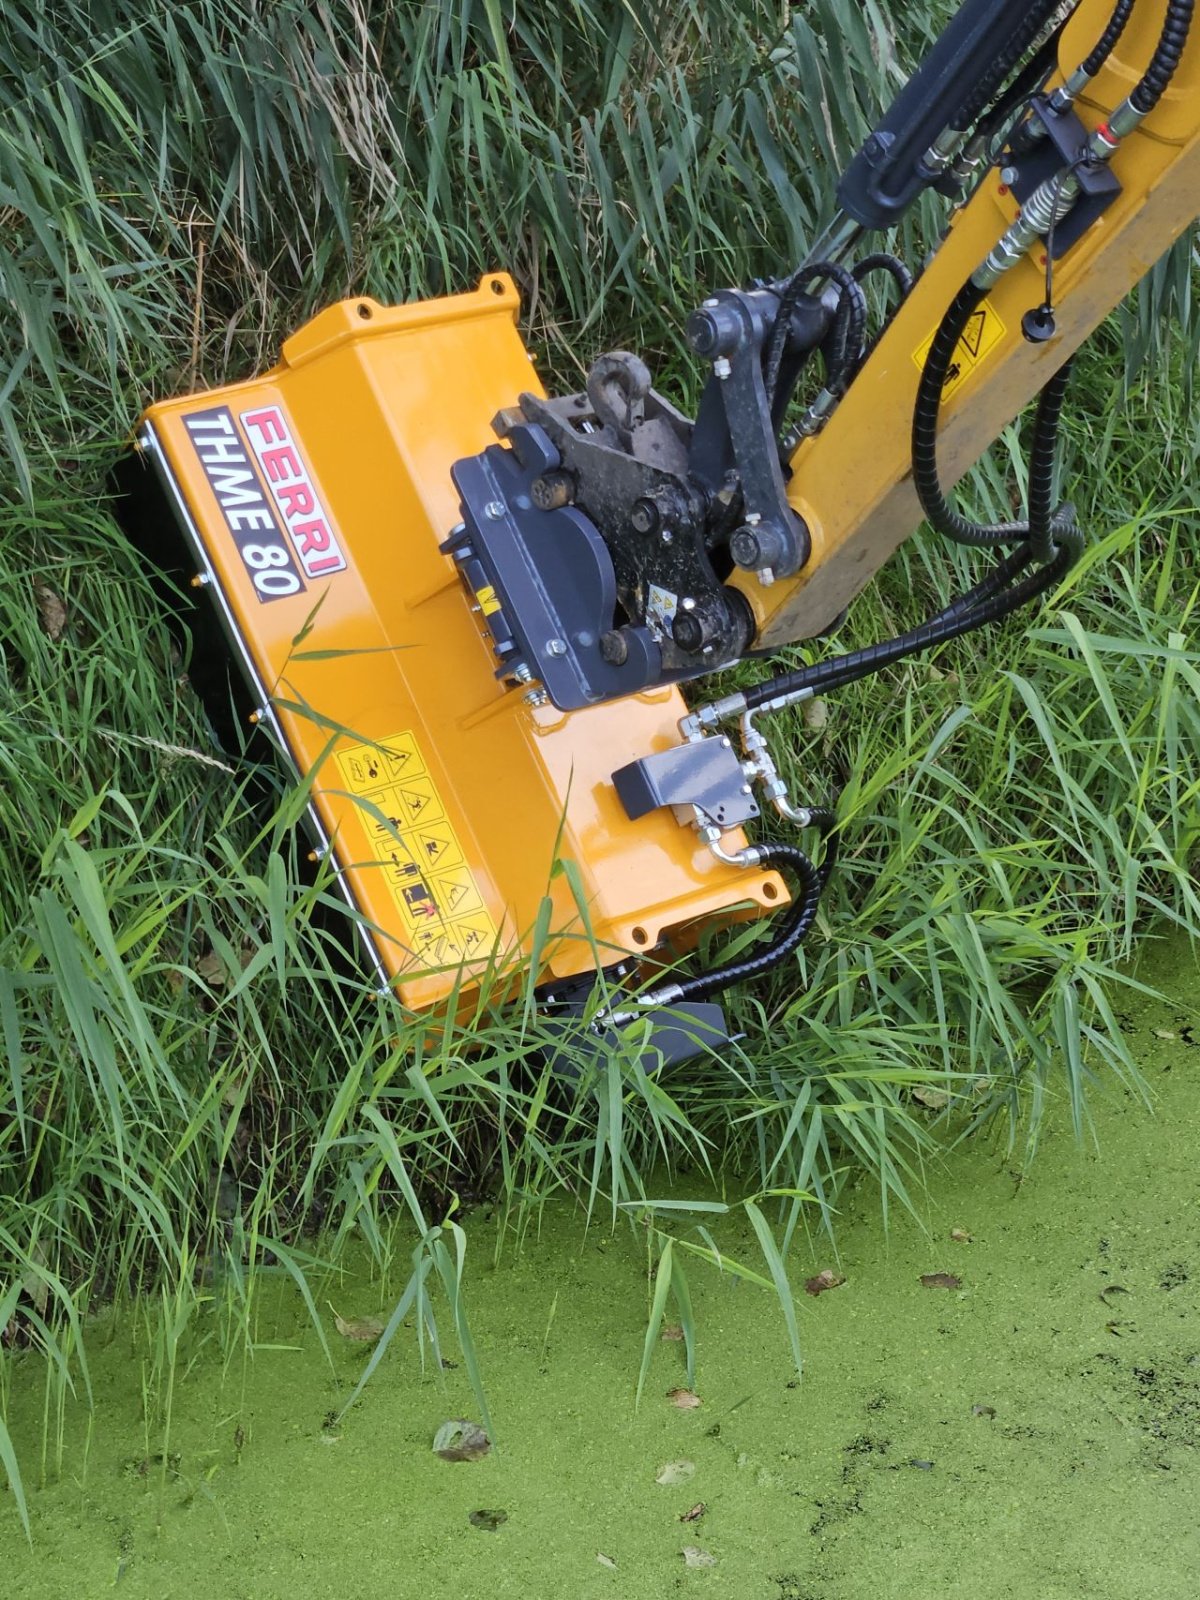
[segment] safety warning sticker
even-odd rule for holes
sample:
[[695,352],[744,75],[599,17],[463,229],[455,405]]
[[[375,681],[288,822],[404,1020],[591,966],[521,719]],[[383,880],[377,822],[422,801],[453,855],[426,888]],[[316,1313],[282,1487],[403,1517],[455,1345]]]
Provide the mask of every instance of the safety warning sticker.
[[497,930],[412,732],[405,732],[339,752],[336,758],[346,789],[363,800],[360,817],[374,862],[380,867],[404,927],[406,941],[424,966],[435,967],[486,957],[496,943]]
[[[991,302],[985,298],[971,315],[955,349],[943,390],[943,398],[953,394],[977,366],[981,364],[1003,339],[1007,330],[1006,326]],[[913,354],[913,359],[919,370],[923,370],[935,335],[932,331]]]

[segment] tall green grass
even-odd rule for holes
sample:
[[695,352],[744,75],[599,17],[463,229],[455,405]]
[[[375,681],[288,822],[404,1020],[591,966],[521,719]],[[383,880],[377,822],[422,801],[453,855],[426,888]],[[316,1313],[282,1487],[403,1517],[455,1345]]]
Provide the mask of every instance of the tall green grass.
[[[80,12],[13,1],[0,24],[0,422],[8,458],[0,527],[0,1160],[0,1396],[28,1345],[49,1355],[43,1476],[55,1472],[65,1396],[87,1397],[87,1315],[99,1302],[139,1300],[149,1320],[144,1410],[163,1457],[179,1353],[200,1321],[231,1363],[253,1343],[255,1298],[274,1275],[296,1282],[320,1328],[314,1284],[352,1238],[403,1283],[388,1338],[409,1314],[436,1352],[440,1325],[471,1350],[462,1286],[471,1197],[494,1192],[516,1236],[550,1196],[570,1196],[595,1226],[628,1216],[648,1237],[651,1321],[673,1302],[694,1355],[685,1263],[701,1260],[760,1279],[790,1308],[785,1256],[798,1231],[833,1227],[844,1185],[866,1172],[887,1207],[915,1204],[930,1160],[965,1129],[988,1125],[1032,1145],[1046,1102],[1065,1099],[1082,1130],[1090,1084],[1107,1072],[1138,1083],[1113,1012],[1119,971],[1152,918],[1200,926],[1190,862],[1200,829],[1193,417],[1188,382],[1200,339],[1190,241],[1159,268],[1079,367],[1064,476],[1099,542],[1045,609],[978,643],[913,662],[831,699],[823,728],[795,714],[776,742],[798,793],[841,797],[844,863],[800,961],[732,1001],[743,1043],[660,1081],[630,1045],[589,1066],[574,1097],[551,1080],[536,1014],[481,996],[474,1014],[419,1032],[350,972],[322,914],[337,897],[295,871],[297,797],[278,783],[273,817],[251,807],[246,772],[213,749],[164,618],[104,499],[103,473],[148,398],[243,375],[271,359],[282,335],[325,300],[357,290],[393,299],[461,288],[499,264],[523,284],[529,337],[564,382],[606,345],[642,348],[685,404],[695,398],[679,335],[684,314],[708,287],[775,270],[799,256],[831,208],[831,177],[946,8],[766,3],[370,6],[97,0]],[[967,580],[968,558],[917,538],[854,609],[837,648],[902,628]],[[730,1264],[710,1230],[725,1208],[746,1205],[762,1259]],[[1012,429],[973,484],[981,505],[999,508],[1019,455]],[[0,1421],[0,1458],[27,1517],[14,1447]],[[393,1214],[417,1240],[411,1262],[395,1266]],[[1165,336],[1172,307],[1188,331]]]

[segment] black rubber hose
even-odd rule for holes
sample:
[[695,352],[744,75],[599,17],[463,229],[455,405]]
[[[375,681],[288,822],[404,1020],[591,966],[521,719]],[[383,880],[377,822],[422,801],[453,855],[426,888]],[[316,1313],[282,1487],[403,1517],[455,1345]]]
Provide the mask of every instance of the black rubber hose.
[[837,311],[829,334],[820,347],[825,366],[825,387],[839,397],[845,392],[862,359],[865,347],[867,308],[865,293],[856,281],[851,292],[843,291],[839,299]]
[[989,525],[969,521],[952,508],[941,488],[937,462],[938,413],[950,359],[961,334],[984,295],[968,280],[951,305],[934,339],[920,381],[914,410],[912,440],[913,481],[929,522],[937,530],[958,543],[978,547],[1029,539],[1032,559],[1041,563],[1049,560],[1061,538],[1078,550],[1082,541],[1069,504],[1055,511],[1052,506],[1054,460],[1062,408],[1072,365],[1069,359],[1042,390],[1035,419],[1029,471],[1029,518],[1023,521]]
[[850,323],[847,338],[849,350],[861,350],[865,328],[865,298],[860,287],[846,269],[832,262],[818,262],[803,267],[788,280],[782,292],[764,363],[764,382],[769,402],[775,398],[793,310],[806,285],[814,279],[825,278],[839,285],[845,295],[851,296],[849,311]]
[[984,297],[984,292],[968,279],[950,304],[934,337],[919,382],[912,423],[912,457],[913,481],[927,519],[933,527],[955,542],[974,547],[989,546],[1024,538],[1029,530],[1024,521],[990,525],[973,522],[956,512],[943,494],[938,473],[936,446],[941,398],[955,349],[970,319]]
[[1032,7],[1020,20],[1004,48],[996,57],[985,75],[980,78],[972,92],[955,113],[950,125],[955,132],[967,132],[980,117],[1021,61],[1056,9],[1059,0],[1045,0],[1042,5]]
[[[870,675],[914,653],[952,640],[1003,618],[1055,585],[1077,558],[1078,547],[1064,530],[1058,540],[1058,552],[1052,561],[1022,579],[959,609],[949,606],[908,633],[786,673],[778,674],[745,692],[746,710],[755,710],[776,698],[807,689],[814,693],[840,688]],[[1032,558],[1027,545],[1007,559],[1028,565]]]
[[1158,43],[1144,75],[1129,97],[1130,103],[1137,112],[1144,116],[1154,109],[1170,82],[1177,67],[1189,34],[1194,8],[1194,0],[1168,0],[1166,15]]
[[[789,870],[799,881],[791,906],[781,913],[776,934],[767,947],[695,977],[676,981],[664,988],[664,1003],[672,1005],[706,999],[738,982],[757,978],[778,966],[799,947],[815,921],[822,892],[835,865],[837,852],[833,813],[821,807],[811,812],[814,825],[820,827],[824,841],[824,855],[818,867],[795,845],[774,841],[758,845],[759,864]],[[644,998],[652,1004],[654,993]]]
[[1072,361],[1068,359],[1041,392],[1035,423],[1028,470],[1028,514],[1029,544],[1033,560],[1041,564],[1051,559],[1058,541],[1074,529],[1074,508],[1068,502],[1056,509],[1053,504],[1054,468],[1060,417],[1071,373]]
[[1097,43],[1081,65],[1081,70],[1089,79],[1095,77],[1106,63],[1123,33],[1133,9],[1134,0],[1119,0]]
[[880,251],[869,255],[853,265],[851,269],[851,276],[860,283],[869,275],[877,271],[886,271],[892,278],[898,289],[901,300],[907,297],[914,284],[914,276],[905,263],[897,256],[889,252]]

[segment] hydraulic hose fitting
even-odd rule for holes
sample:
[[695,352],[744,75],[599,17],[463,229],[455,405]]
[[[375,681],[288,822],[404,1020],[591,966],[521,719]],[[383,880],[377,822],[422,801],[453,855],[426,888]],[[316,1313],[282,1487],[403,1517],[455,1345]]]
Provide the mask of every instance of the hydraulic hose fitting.
[[823,388],[802,414],[795,426],[795,431],[798,437],[808,437],[819,432],[830,415],[837,406],[839,397],[828,388]]
[[705,822],[697,822],[697,830],[712,854],[723,864],[743,868],[749,868],[757,865],[762,856],[759,848],[753,845],[748,845],[737,851],[727,851],[722,843],[723,832],[721,828]]
[[1025,257],[1032,246],[1062,220],[1072,208],[1079,193],[1079,181],[1072,171],[1044,180],[1023,205],[1018,216],[970,278],[976,289],[986,292],[1009,270]]
[[678,725],[681,736],[686,742],[693,743],[703,738],[722,722],[741,715],[747,707],[744,694],[734,693],[719,700],[705,704],[681,719]]
[[963,140],[963,133],[959,130],[947,127],[938,136],[918,164],[918,170],[932,183],[950,166]]
[[1123,140],[1143,122],[1148,114],[1138,109],[1128,97],[1117,107],[1109,118],[1095,129],[1088,140],[1088,159],[1097,162],[1107,162],[1112,158]]
[[1072,71],[1063,84],[1056,88],[1050,96],[1048,104],[1051,111],[1061,114],[1071,109],[1075,101],[1092,80],[1092,75],[1085,70],[1084,66],[1080,65]]

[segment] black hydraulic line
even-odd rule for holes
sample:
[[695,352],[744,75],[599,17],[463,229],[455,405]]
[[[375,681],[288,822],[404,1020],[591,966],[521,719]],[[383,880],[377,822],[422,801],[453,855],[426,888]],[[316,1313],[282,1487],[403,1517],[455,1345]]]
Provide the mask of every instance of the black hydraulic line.
[[1119,0],[1099,39],[1080,67],[1080,74],[1090,79],[1095,77],[1107,62],[1123,33],[1133,9],[1134,0]]
[[867,307],[865,293],[856,281],[852,292],[843,292],[839,299],[837,311],[830,333],[820,347],[825,364],[825,387],[837,396],[843,395],[862,360],[865,347]]
[[[1055,585],[1072,565],[1078,553],[1074,541],[1065,534],[1057,540],[1058,551],[1053,560],[1024,578],[961,610],[951,605],[906,634],[775,676],[744,692],[746,710],[756,710],[773,700],[805,690],[815,693],[840,688],[870,675],[910,655],[964,635],[1003,618]],[[1031,558],[1027,546],[1013,556],[1022,555],[1026,566]]]
[[1170,82],[1177,67],[1189,34],[1194,8],[1194,0],[1168,0],[1166,14],[1160,37],[1150,62],[1142,78],[1129,96],[1129,104],[1143,117],[1154,109]]
[[1056,509],[1053,504],[1054,470],[1059,422],[1073,362],[1069,359],[1050,380],[1041,393],[1035,423],[1028,470],[1028,514],[1029,544],[1033,560],[1039,564],[1049,561],[1062,537],[1078,538],[1073,507],[1067,502]]
[[[972,143],[982,139],[984,149],[989,152],[995,149],[996,137],[1011,124],[1041,89],[1057,62],[1058,35],[1056,33],[1035,53],[1017,76],[980,118],[975,128]],[[1013,141],[1020,141],[1021,135],[1019,127],[1012,134]]]
[[[708,998],[736,983],[757,978],[778,966],[801,945],[816,918],[820,897],[836,863],[837,850],[834,813],[824,808],[813,808],[810,812],[813,824],[820,829],[824,843],[824,855],[818,866],[797,846],[773,840],[756,846],[759,865],[787,870],[799,880],[791,906],[781,913],[775,936],[765,948],[693,977],[674,981],[662,988],[663,1004],[674,1005]],[[654,1004],[656,993],[643,996],[642,1004]]]
[[851,297],[848,312],[850,323],[847,333],[847,348],[851,351],[861,350],[865,329],[866,307],[861,288],[846,269],[833,262],[818,262],[805,265],[788,280],[781,294],[779,305],[764,361],[764,382],[768,400],[772,402],[777,389],[793,311],[806,285],[816,278],[827,278],[841,288],[844,297]]
[[912,442],[913,482],[930,525],[954,541],[974,548],[1029,539],[1034,561],[1048,561],[1060,536],[1074,547],[1081,541],[1069,506],[1052,511],[1053,468],[1060,418],[1071,366],[1069,360],[1042,390],[1035,419],[1029,475],[1030,508],[1028,520],[985,525],[968,520],[952,508],[942,489],[937,464],[937,427],[941,397],[953,352],[966,325],[982,299],[984,293],[969,279],[950,304],[932,343],[918,387],[913,417]]
[[901,300],[907,297],[914,284],[914,276],[907,266],[898,256],[886,251],[879,251],[864,257],[850,268],[852,278],[861,283],[868,275],[878,271],[885,271],[891,276],[898,289]]
[[985,293],[969,279],[951,302],[935,334],[919,382],[912,423],[912,463],[914,484],[927,519],[934,528],[955,542],[971,546],[988,546],[1024,538],[1029,529],[1024,521],[990,525],[972,522],[955,511],[943,494],[938,473],[936,449],[938,418],[942,394],[956,346]]

